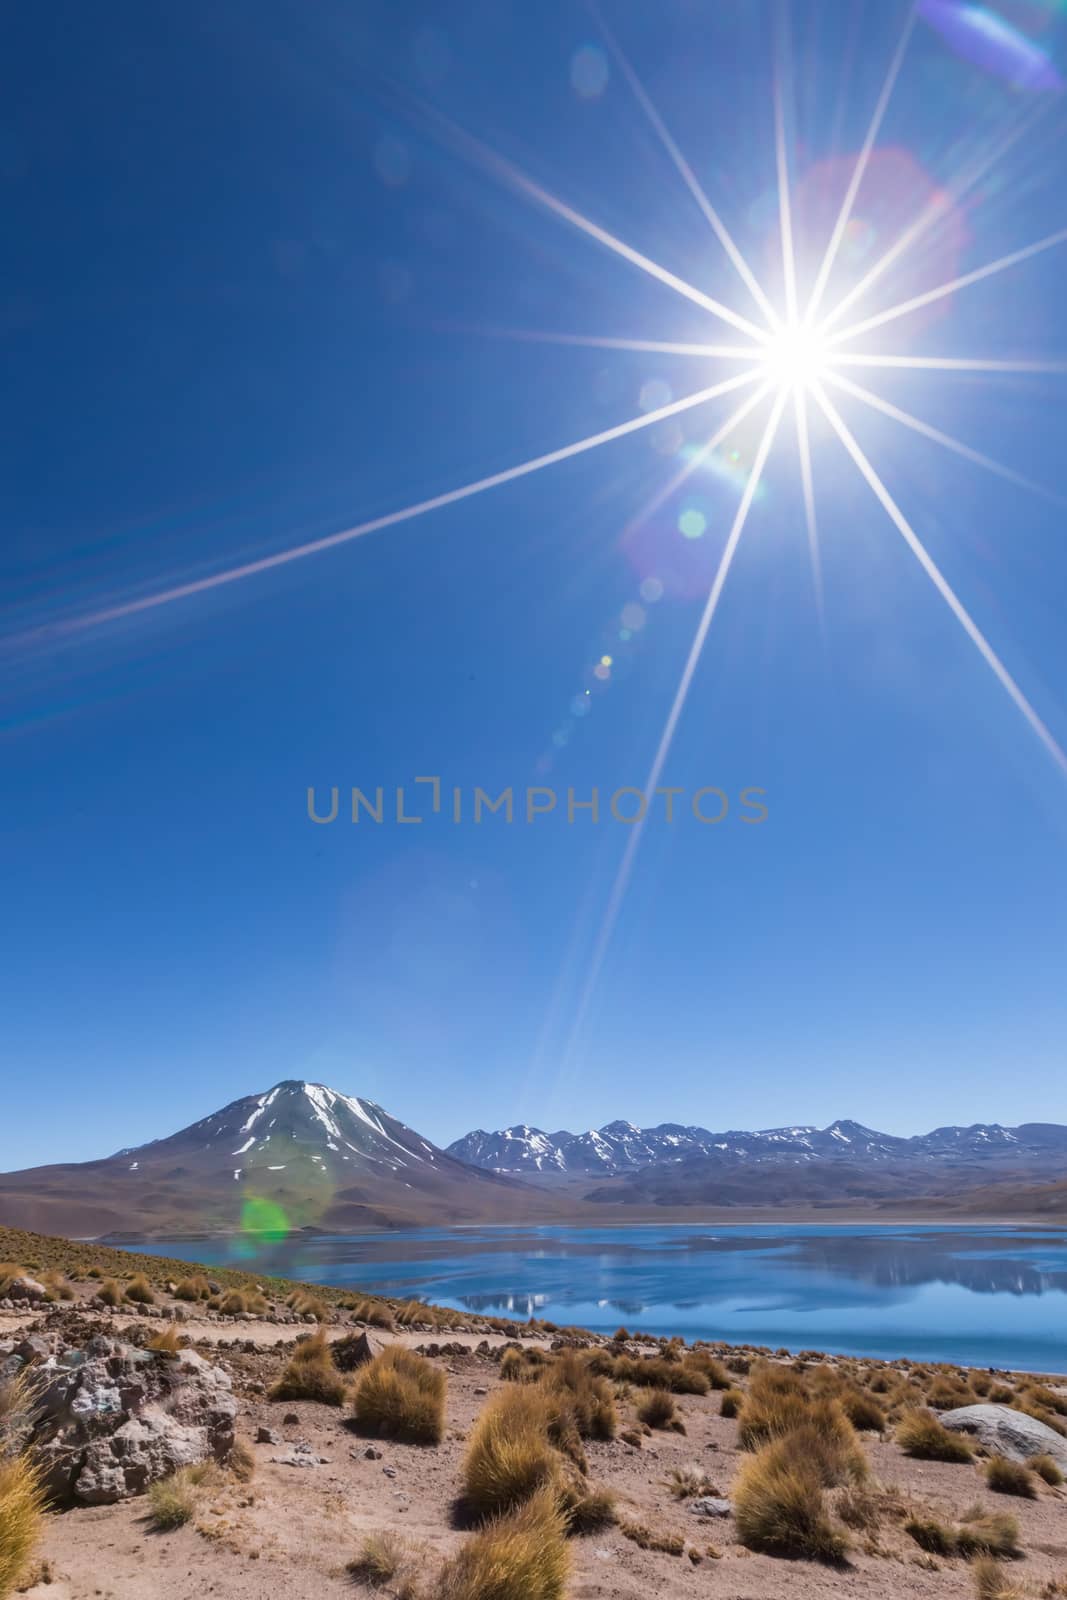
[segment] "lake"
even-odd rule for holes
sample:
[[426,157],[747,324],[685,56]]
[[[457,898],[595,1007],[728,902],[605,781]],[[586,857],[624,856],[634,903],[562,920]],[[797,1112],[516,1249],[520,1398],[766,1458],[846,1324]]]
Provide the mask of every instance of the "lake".
[[317,1283],[357,1287],[397,1297],[414,1297],[461,1310],[526,1318],[531,1315],[611,1333],[620,1323],[649,1332],[891,1358],[899,1356],[1038,1371],[1067,1371],[1067,1234],[1064,1230],[861,1226],[845,1227],[566,1227],[431,1229],[339,1236],[322,1235],[266,1246],[241,1238],[158,1245],[159,1250],[191,1261],[238,1266]]

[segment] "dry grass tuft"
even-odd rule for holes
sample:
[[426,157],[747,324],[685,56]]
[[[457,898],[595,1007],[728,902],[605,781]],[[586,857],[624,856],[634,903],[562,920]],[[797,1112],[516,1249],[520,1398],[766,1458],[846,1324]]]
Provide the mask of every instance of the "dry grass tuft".
[[637,1419],[651,1428],[685,1433],[685,1426],[677,1410],[672,1394],[667,1389],[652,1389],[636,1404]]
[[1020,1591],[1008,1582],[1003,1566],[998,1560],[989,1556],[980,1556],[973,1563],[972,1574],[977,1600],[1020,1600]]
[[210,1464],[204,1463],[201,1468],[184,1468],[150,1485],[147,1496],[151,1518],[155,1527],[162,1531],[174,1529],[191,1521],[197,1510],[197,1488],[211,1481],[213,1474],[205,1470]]
[[696,1462],[683,1467],[673,1469],[665,1483],[672,1496],[680,1500],[696,1497],[712,1496],[719,1497],[721,1492],[714,1482]]
[[132,1277],[125,1290],[125,1296],[128,1301],[139,1304],[154,1304],[156,1296],[148,1280],[143,1273],[137,1273]]
[[410,1563],[410,1554],[407,1544],[396,1534],[388,1531],[369,1534],[364,1539],[358,1554],[347,1564],[346,1571],[358,1581],[372,1588],[382,1588],[394,1581]]
[[353,1320],[393,1332],[394,1326],[393,1316],[388,1307],[378,1302],[366,1300],[361,1300],[353,1307]]
[[24,1275],[24,1269],[18,1264],[11,1262],[2,1262],[0,1266],[0,1298],[6,1297],[13,1282],[18,1278]]
[[177,1328],[171,1326],[152,1335],[147,1342],[146,1348],[150,1351],[163,1357],[170,1358],[177,1356],[182,1347],[182,1340]]
[[509,1344],[502,1352],[500,1362],[500,1375],[503,1380],[517,1382],[533,1382],[538,1380],[549,1363],[549,1359],[544,1352],[536,1347],[523,1347]]
[[848,1384],[843,1386],[838,1396],[839,1403],[852,1426],[857,1430],[880,1433],[884,1432],[886,1427],[886,1414],[873,1396],[854,1385]]
[[435,1600],[563,1600],[571,1560],[566,1542],[564,1514],[551,1491],[542,1491],[517,1509],[488,1523],[483,1529],[469,1537],[456,1556],[445,1565],[435,1591]]
[[731,1387],[722,1392],[720,1404],[720,1415],[725,1418],[734,1418],[739,1415],[744,1403],[744,1393],[740,1388]]
[[659,1357],[645,1358],[620,1355],[612,1362],[614,1378],[618,1381],[639,1386],[665,1389],[675,1393],[703,1395],[709,1391],[708,1377],[688,1360],[672,1360]]
[[988,1461],[985,1468],[985,1477],[988,1487],[995,1492],[1031,1499],[1036,1498],[1037,1492],[1033,1476],[1027,1466],[994,1454]]
[[641,1549],[678,1556],[684,1554],[685,1542],[684,1537],[671,1533],[658,1533],[651,1530],[645,1525],[628,1522],[620,1523],[620,1531],[625,1537],[638,1545]]
[[507,1512],[547,1488],[555,1489],[560,1479],[560,1458],[549,1437],[551,1415],[547,1397],[541,1389],[522,1387],[501,1389],[485,1406],[474,1427],[463,1466],[464,1502],[469,1512],[479,1519]]
[[28,1442],[36,1417],[39,1387],[35,1374],[28,1369],[24,1368],[13,1376],[0,1381],[0,1462],[8,1460],[22,1452]]
[[616,1496],[610,1489],[588,1485],[580,1475],[575,1475],[568,1480],[564,1480],[559,1491],[559,1501],[565,1516],[568,1533],[580,1535],[599,1530],[616,1522]]
[[104,1304],[111,1307],[118,1307],[123,1302],[123,1290],[117,1281],[112,1278],[106,1278],[101,1282],[96,1294],[98,1299]]
[[733,1497],[738,1538],[749,1549],[777,1556],[797,1557],[828,1562],[840,1562],[848,1545],[845,1538],[829,1519],[820,1471],[798,1446],[796,1433],[768,1444],[743,1467],[735,1483]]
[[211,1297],[211,1289],[207,1278],[201,1274],[194,1274],[179,1281],[174,1292],[175,1298],[188,1302],[206,1300]]
[[257,1292],[231,1289],[209,1302],[210,1307],[221,1314],[234,1316],[243,1314],[264,1315],[269,1309],[269,1304],[265,1297]]
[[65,1302],[73,1301],[75,1297],[74,1289],[60,1271],[53,1269],[42,1274],[40,1280],[47,1291],[46,1298],[48,1302],[52,1303],[60,1301]]
[[297,1288],[286,1298],[286,1305],[299,1316],[312,1316],[316,1321],[321,1323],[327,1321],[329,1317],[329,1309],[318,1296],[311,1294],[306,1288]]
[[1021,1555],[1019,1540],[1019,1527],[1015,1518],[1005,1513],[982,1514],[980,1507],[977,1514],[965,1518],[957,1530],[956,1541],[958,1552],[967,1558],[983,1555],[1011,1558]]
[[904,1531],[924,1550],[933,1555],[946,1557],[957,1555],[970,1559],[985,1555],[992,1557],[1013,1557],[1020,1554],[1018,1524],[1013,1517],[1000,1513],[986,1514],[979,1508],[955,1527],[931,1517],[911,1516],[904,1524]]
[[1032,1471],[1050,1487],[1061,1487],[1064,1482],[1064,1474],[1055,1459],[1050,1454],[1042,1453],[1029,1458],[1029,1465]]
[[956,1553],[955,1531],[937,1518],[913,1516],[904,1521],[904,1530],[923,1550],[931,1554],[947,1557]]
[[358,1427],[378,1435],[423,1445],[440,1444],[445,1428],[446,1376],[425,1358],[398,1345],[389,1347],[363,1368],[357,1380],[354,1392],[353,1415]]
[[308,1400],[337,1407],[344,1403],[347,1393],[346,1383],[333,1364],[324,1331],[320,1328],[313,1336],[298,1343],[291,1358],[280,1377],[269,1391],[269,1398],[275,1400]]
[[896,1430],[896,1440],[906,1455],[919,1459],[962,1464],[973,1460],[973,1445],[965,1435],[948,1431],[928,1409],[916,1408],[905,1413]]
[[0,1596],[7,1596],[19,1581],[41,1532],[43,1517],[43,1497],[37,1474],[25,1456],[17,1455],[0,1461]]
[[709,1388],[714,1391],[726,1391],[732,1387],[732,1378],[721,1361],[701,1350],[695,1350],[688,1353],[684,1358],[685,1365],[701,1374],[706,1378]]
[[256,1463],[253,1451],[246,1441],[236,1437],[228,1458],[228,1466],[238,1482],[247,1483],[253,1478],[256,1468]]
[[576,1350],[563,1351],[551,1366],[545,1369],[542,1381],[543,1387],[569,1412],[578,1435],[583,1439],[611,1440],[615,1437],[618,1421],[612,1388],[607,1379],[594,1373],[587,1362]]

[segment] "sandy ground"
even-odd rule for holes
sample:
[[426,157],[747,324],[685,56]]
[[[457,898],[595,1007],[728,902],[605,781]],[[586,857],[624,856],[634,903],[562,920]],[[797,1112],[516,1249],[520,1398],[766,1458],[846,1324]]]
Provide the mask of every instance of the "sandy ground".
[[[482,1334],[404,1334],[404,1343],[462,1342],[469,1353],[436,1358],[448,1376],[448,1434],[440,1447],[424,1448],[360,1438],[339,1410],[305,1402],[269,1401],[262,1391],[278,1373],[285,1352],[273,1348],[280,1338],[290,1344],[296,1330],[267,1323],[186,1323],[189,1336],[250,1342],[252,1349],[199,1348],[231,1372],[240,1406],[238,1433],[252,1445],[257,1470],[248,1485],[230,1480],[205,1496],[195,1522],[167,1534],[151,1530],[143,1499],[112,1507],[73,1510],[50,1516],[42,1551],[52,1580],[25,1591],[36,1600],[245,1600],[319,1600],[365,1593],[344,1571],[366,1532],[398,1530],[417,1548],[420,1568],[430,1577],[464,1536],[451,1525],[466,1437],[486,1399],[500,1384],[495,1362],[475,1352]],[[736,1447],[737,1423],[719,1417],[719,1395],[677,1397],[687,1434],[656,1433],[638,1450],[620,1440],[587,1444],[591,1480],[616,1490],[620,1516],[661,1533],[679,1533],[703,1560],[641,1550],[615,1527],[574,1540],[570,1600],[646,1600],[651,1595],[680,1600],[713,1594],[739,1600],[817,1600],[823,1597],[973,1597],[972,1570],[959,1559],[931,1563],[893,1523],[879,1534],[880,1555],[855,1549],[842,1570],[751,1554],[735,1541],[732,1519],[707,1521],[670,1496],[664,1481],[671,1467],[697,1463],[726,1495],[742,1458]],[[1044,1487],[1034,1503],[988,1493],[976,1467],[910,1461],[893,1444],[864,1437],[873,1475],[919,1507],[949,1517],[975,1502],[1018,1516],[1025,1558],[1012,1564],[1011,1579],[1025,1595],[1039,1596],[1050,1582],[1067,1580],[1067,1495]],[[326,1460],[314,1468],[297,1468],[270,1459],[301,1440]],[[253,1443],[261,1424],[275,1431],[279,1444]],[[621,1426],[633,1425],[633,1402],[620,1405]],[[0,1337],[27,1319],[2,1317]],[[119,1314],[115,1326],[143,1321]]]

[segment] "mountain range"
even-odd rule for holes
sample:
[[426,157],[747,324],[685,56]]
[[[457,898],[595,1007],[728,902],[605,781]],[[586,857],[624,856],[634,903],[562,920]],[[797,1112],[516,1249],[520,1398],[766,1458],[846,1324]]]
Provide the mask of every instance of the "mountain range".
[[602,1221],[604,1206],[626,1206],[629,1218],[725,1207],[906,1208],[997,1215],[1002,1197],[1004,1214],[1053,1217],[1067,1212],[1067,1127],[1055,1124],[946,1126],[912,1138],[884,1134],[853,1121],[718,1133],[698,1126],[666,1123],[645,1130],[622,1120],[579,1134],[520,1125],[490,1133],[476,1129],[443,1150],[369,1100],[301,1080],[286,1080],[263,1092],[243,1097],[172,1135],[97,1160],[38,1167],[0,1175],[0,1221],[16,1227],[76,1236],[176,1236],[193,1232],[313,1228],[338,1232],[407,1225]]
[[1013,1128],[995,1124],[941,1127],[921,1136],[903,1137],[878,1132],[854,1121],[838,1120],[825,1128],[794,1126],[752,1131],[712,1131],[701,1127],[667,1123],[645,1129],[620,1120],[578,1135],[563,1131],[552,1134],[521,1124],[491,1134],[479,1129],[448,1145],[447,1153],[466,1163],[502,1174],[537,1176],[559,1174],[615,1176],[658,1166],[678,1167],[700,1156],[716,1167],[753,1166],[762,1164],[807,1165],[824,1162],[857,1162],[861,1164],[967,1162],[1043,1168],[1062,1173],[1067,1166],[1067,1126],[1032,1123]]

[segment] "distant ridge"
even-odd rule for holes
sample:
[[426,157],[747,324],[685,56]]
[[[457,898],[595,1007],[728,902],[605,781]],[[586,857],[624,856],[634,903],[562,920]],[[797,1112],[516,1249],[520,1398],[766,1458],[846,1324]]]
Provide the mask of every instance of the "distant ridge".
[[[611,1177],[678,1171],[712,1178],[716,1172],[735,1174],[765,1166],[790,1167],[854,1166],[870,1172],[873,1167],[934,1175],[975,1169],[975,1181],[989,1181],[994,1172],[1030,1177],[1062,1178],[1067,1172],[1067,1125],[1033,1122],[1013,1127],[997,1124],[940,1127],[922,1135],[903,1137],[883,1133],[844,1118],[824,1128],[798,1125],[751,1131],[732,1130],[715,1132],[699,1126],[667,1123],[644,1129],[620,1120],[577,1135],[564,1130],[551,1134],[524,1124],[492,1132],[477,1129],[446,1147],[449,1154],[464,1162],[504,1175],[536,1177],[552,1176]],[[656,1188],[650,1175],[646,1188]]]

